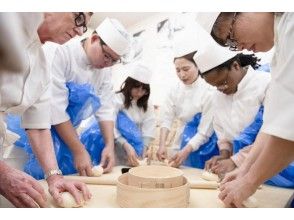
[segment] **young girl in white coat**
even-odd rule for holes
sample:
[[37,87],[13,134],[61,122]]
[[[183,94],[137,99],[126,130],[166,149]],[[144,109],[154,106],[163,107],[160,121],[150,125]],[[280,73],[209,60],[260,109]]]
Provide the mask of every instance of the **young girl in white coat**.
[[116,94],[114,100],[115,111],[117,114],[115,133],[116,155],[118,165],[124,165],[137,166],[139,165],[138,161],[148,149],[150,142],[155,138],[156,120],[153,106],[151,102],[149,102],[150,92],[150,81],[152,73],[148,67],[142,64],[133,64],[129,75],[122,85],[120,90]]

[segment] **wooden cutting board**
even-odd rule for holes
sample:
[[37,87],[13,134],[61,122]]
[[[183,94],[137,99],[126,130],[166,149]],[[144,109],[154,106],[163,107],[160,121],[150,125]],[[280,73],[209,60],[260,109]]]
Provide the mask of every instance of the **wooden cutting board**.
[[[119,207],[116,201],[116,185],[114,185],[121,174],[121,170],[122,166],[117,166],[119,167],[115,167],[111,173],[102,175],[101,177],[91,177],[69,176],[65,177],[68,179],[81,180],[79,181],[87,182],[89,189],[93,195],[92,199],[83,207]],[[254,196],[258,201],[260,207],[284,207],[289,201],[294,192],[294,189],[287,189],[263,185],[263,187],[256,192]],[[190,194],[190,198],[189,207],[224,207],[222,203],[218,198],[219,191],[216,189],[191,189]],[[190,182],[197,181],[202,181],[200,177],[203,171],[199,169],[182,167],[185,176]],[[8,201],[4,199],[6,201],[2,201],[1,207],[13,207]],[[49,206],[52,207],[56,207],[48,192]],[[45,181],[40,181],[46,191],[47,193],[47,185]],[[106,185],[97,185],[97,183],[101,183]]]

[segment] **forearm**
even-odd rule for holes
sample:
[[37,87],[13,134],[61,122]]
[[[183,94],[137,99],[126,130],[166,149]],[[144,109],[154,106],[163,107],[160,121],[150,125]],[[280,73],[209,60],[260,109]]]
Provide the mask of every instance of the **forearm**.
[[294,160],[294,142],[279,138],[274,136],[268,135],[267,141],[264,144],[262,150],[255,161],[250,168],[247,174],[248,178],[251,179],[254,185],[257,186],[261,184],[268,179],[276,174],[284,168]]
[[114,122],[112,121],[100,121],[99,123],[104,140],[106,146],[109,146],[114,147]]
[[81,143],[75,130],[71,122],[72,121],[68,121],[55,125],[54,126],[58,134],[64,142],[69,148],[73,153],[78,152],[84,149],[84,147],[82,143]]
[[28,135],[32,149],[45,173],[46,173],[51,170],[55,169],[59,168],[58,167],[53,146],[50,131],[49,129],[27,129],[26,131]]
[[169,130],[166,128],[164,127],[160,129],[160,134],[159,147],[165,147],[167,137],[169,133]]
[[231,160],[234,162],[237,167],[240,167],[246,159],[248,156],[252,147],[252,145],[248,145],[250,146],[247,146],[242,149],[237,153],[232,156],[231,155]]
[[257,136],[255,141],[252,146],[250,152],[245,160],[240,167],[241,169],[245,171],[249,170],[249,169],[254,162],[257,158],[258,156],[261,152],[268,138],[268,135],[260,132]]

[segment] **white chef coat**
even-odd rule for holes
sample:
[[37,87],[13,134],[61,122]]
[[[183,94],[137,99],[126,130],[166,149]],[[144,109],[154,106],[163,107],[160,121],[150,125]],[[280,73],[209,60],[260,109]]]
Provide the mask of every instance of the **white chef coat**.
[[173,86],[167,97],[165,104],[161,113],[161,126],[170,130],[173,122],[176,118],[180,120],[180,125],[177,131],[177,138],[175,139],[174,146],[175,149],[179,149],[181,141],[181,135],[183,132],[186,123],[192,120],[194,116],[198,113],[202,113],[201,120],[199,124],[197,133],[195,135],[188,143],[193,149],[195,151],[203,144],[207,142],[213,132],[212,120],[213,120],[212,104],[212,100],[215,90],[215,88],[206,83],[201,77],[199,77],[193,84],[189,85],[184,85],[181,81],[177,82],[175,86]]
[[[156,124],[156,119],[153,106],[151,102],[148,103],[148,107],[146,112],[141,108],[138,107],[136,101],[132,101],[130,106],[127,110],[124,106],[124,102],[125,98],[123,94],[121,93],[117,93],[116,95],[115,93],[114,103],[113,101],[114,105],[116,116],[119,111],[123,111],[131,120],[135,122],[135,123],[142,133],[143,140],[144,142],[144,146],[148,146],[151,140],[155,138]],[[121,136],[121,135],[119,131],[115,128],[115,132],[114,132],[116,140],[120,142],[121,144],[127,141]]]
[[248,126],[252,123],[260,107],[263,103],[265,98],[266,91],[268,87],[271,78],[269,73],[255,70],[249,66],[247,73],[238,85],[238,89],[236,93],[229,95],[227,95],[221,92],[217,91],[214,100],[214,115],[213,126],[218,138],[218,145],[220,150],[227,150],[232,151],[232,143],[235,138]]
[[294,121],[294,13],[285,13],[281,15],[276,15],[275,20],[275,30],[274,28],[275,37],[274,42],[275,46],[275,50],[271,64],[271,69],[272,79],[266,96],[264,114],[264,122],[261,130],[265,133],[279,137],[287,140],[294,141],[294,133],[293,129]]
[[[50,103],[50,92],[49,88],[50,82],[50,77],[47,68],[46,60],[43,52],[42,47],[37,31],[38,27],[43,19],[43,13],[15,13],[15,16],[18,16],[22,20],[21,27],[11,27],[14,28],[19,28],[23,31],[25,39],[22,39],[24,52],[26,60],[23,63],[25,64],[23,73],[2,71],[0,73],[0,113],[3,118],[6,113],[10,113],[22,115],[22,127],[32,129],[43,129],[50,128]],[[3,119],[0,122],[3,126]]]
[[96,118],[100,121],[114,121],[114,109],[112,104],[114,93],[112,90],[111,75],[111,68],[95,69],[97,68],[92,67],[82,46],[81,42],[77,39],[73,39],[63,45],[57,45],[53,43],[48,44],[43,48],[47,58],[50,60],[50,70],[52,74],[52,88],[51,113],[52,111],[51,119],[52,125],[59,124],[69,120],[70,118],[66,111],[68,104],[68,90],[66,86],[66,82],[73,82],[81,84],[89,83],[94,87],[96,95],[100,98],[101,106],[95,114]]

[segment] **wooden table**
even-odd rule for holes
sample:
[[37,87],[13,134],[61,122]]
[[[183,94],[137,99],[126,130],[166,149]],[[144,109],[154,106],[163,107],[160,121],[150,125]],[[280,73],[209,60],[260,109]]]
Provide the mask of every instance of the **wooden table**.
[[[121,170],[122,166],[118,166],[113,169],[112,173],[102,175],[101,177],[89,177],[69,176],[65,177],[69,179],[81,180],[87,182],[90,190],[93,195],[92,199],[84,206],[88,208],[93,207],[119,207],[116,201],[116,185],[99,185],[89,184],[90,182],[94,183],[96,178],[99,178],[99,182],[106,182],[103,184],[115,184],[117,179],[121,174]],[[288,189],[263,185],[261,189],[257,190],[254,196],[258,201],[260,207],[285,207],[289,202],[293,195],[294,191],[293,189]],[[214,189],[190,189],[190,200],[189,207],[191,208],[202,207],[200,208],[210,207],[208,208],[224,207],[222,202],[218,199],[218,195],[219,191]],[[200,177],[202,170],[199,169],[183,167],[182,169],[184,173],[188,180],[200,180]],[[1,207],[14,207],[6,200],[2,202]],[[48,192],[49,203],[50,201],[50,207],[56,207]],[[47,192],[47,185],[45,181],[40,181],[44,187]]]

